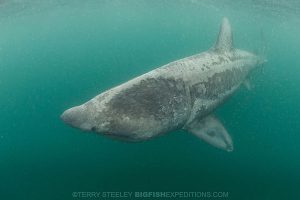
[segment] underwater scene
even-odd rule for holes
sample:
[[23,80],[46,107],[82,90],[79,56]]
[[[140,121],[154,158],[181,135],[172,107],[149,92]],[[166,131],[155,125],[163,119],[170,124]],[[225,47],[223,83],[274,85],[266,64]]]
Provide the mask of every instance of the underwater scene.
[[295,0],[71,0],[0,0],[0,200],[23,199],[33,200],[74,199],[220,199],[249,200],[300,199],[300,2]]

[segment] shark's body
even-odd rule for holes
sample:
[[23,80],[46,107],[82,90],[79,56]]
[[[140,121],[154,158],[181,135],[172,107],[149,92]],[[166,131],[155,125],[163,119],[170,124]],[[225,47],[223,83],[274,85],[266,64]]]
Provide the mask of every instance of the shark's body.
[[251,53],[233,48],[231,30],[228,20],[224,17],[218,39],[214,47],[208,51],[189,57],[175,61],[149,72],[131,80],[125,83],[102,93],[84,104],[69,109],[63,113],[62,118],[66,123],[83,130],[99,132],[115,138],[132,141],[140,141],[149,139],[155,136],[163,134],[173,130],[182,128],[196,135],[202,139],[216,147],[229,151],[233,151],[233,144],[231,138],[221,123],[215,118],[211,114],[217,107],[223,103],[226,98],[233,94],[245,80],[250,71],[261,62],[260,58]]

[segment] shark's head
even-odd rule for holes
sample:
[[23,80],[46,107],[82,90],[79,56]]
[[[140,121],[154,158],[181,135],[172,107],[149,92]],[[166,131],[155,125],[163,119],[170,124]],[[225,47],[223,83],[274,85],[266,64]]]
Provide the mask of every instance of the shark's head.
[[78,128],[84,131],[93,131],[95,128],[96,130],[96,124],[94,119],[95,117],[92,111],[91,113],[88,107],[84,105],[80,105],[80,106],[73,107],[67,110],[61,115],[61,119],[67,124],[75,128]]
[[132,122],[129,118],[121,119],[116,110],[107,105],[110,100],[107,100],[107,96],[104,92],[89,101],[81,105],[73,107],[67,110],[62,113],[61,118],[65,123],[75,128],[81,129],[83,131],[89,131],[94,132],[115,138],[130,141],[135,141],[139,140],[133,131],[134,127],[131,122]]
[[78,128],[84,131],[103,132],[107,131],[105,127],[106,121],[111,117],[106,113],[105,106],[105,99],[103,94],[99,95],[85,103],[81,105],[73,107],[64,111],[60,117],[67,124],[75,128]]

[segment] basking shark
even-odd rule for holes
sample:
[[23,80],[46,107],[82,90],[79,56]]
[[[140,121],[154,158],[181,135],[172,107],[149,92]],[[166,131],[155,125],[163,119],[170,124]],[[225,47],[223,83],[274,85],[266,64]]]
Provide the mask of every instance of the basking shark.
[[195,135],[210,144],[218,148],[228,151],[233,151],[233,143],[232,139],[220,121],[212,114],[218,106],[222,105],[224,101],[234,93],[241,85],[247,81],[247,77],[251,71],[264,62],[262,58],[249,52],[233,48],[231,25],[226,17],[222,21],[219,34],[216,43],[212,48],[205,52],[181,59],[167,64],[135,78],[114,88],[107,90],[83,104],[66,110],[60,117],[67,124],[85,131],[91,131],[99,133],[115,138],[128,141],[144,141],[165,133],[179,129],[183,129]]

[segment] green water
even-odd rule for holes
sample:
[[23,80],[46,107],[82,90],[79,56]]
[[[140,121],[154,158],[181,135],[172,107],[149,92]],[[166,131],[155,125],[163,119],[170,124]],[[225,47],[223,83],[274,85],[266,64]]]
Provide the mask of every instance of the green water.
[[[152,1],[148,0],[100,1],[18,1],[0,1],[0,199],[80,199],[72,197],[72,192],[107,192],[111,191],[130,192],[150,191],[207,192],[228,192],[229,196],[225,199],[300,199],[300,125],[299,121],[300,105],[300,38],[300,3],[296,1],[246,1],[170,0]],[[234,34],[234,44],[238,48],[259,52],[263,43],[267,48],[267,56],[268,62],[263,69],[253,74],[251,82],[256,86],[251,92],[242,87],[227,103],[217,110],[217,114],[233,138],[235,149],[231,154],[212,147],[190,134],[183,131],[177,131],[143,143],[124,143],[94,134],[83,133],[64,124],[59,117],[65,109],[83,103],[103,91],[169,62],[204,51],[212,46],[217,36],[220,22],[223,16],[227,16],[231,22]],[[223,199],[225,198],[197,198],[201,199]]]

